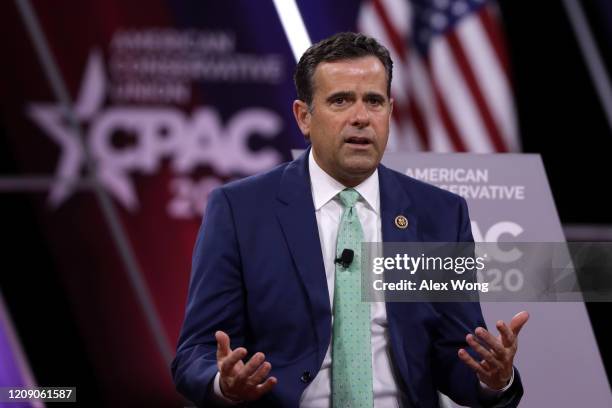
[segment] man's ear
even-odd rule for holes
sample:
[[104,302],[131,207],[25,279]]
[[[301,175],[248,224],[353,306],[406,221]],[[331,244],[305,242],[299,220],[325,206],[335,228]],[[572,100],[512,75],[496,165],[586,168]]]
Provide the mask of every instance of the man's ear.
[[292,108],[293,108],[293,113],[299,128],[304,136],[309,140],[310,131],[310,127],[311,113],[309,110],[308,106],[304,101],[298,100],[294,100]]

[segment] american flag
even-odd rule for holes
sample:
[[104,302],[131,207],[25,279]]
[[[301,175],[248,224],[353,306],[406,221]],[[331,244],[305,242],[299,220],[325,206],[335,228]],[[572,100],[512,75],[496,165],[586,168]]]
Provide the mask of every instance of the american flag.
[[408,150],[445,152],[462,151],[482,153],[519,151],[520,147],[506,52],[495,3],[484,0],[365,0],[359,12],[358,27],[360,31],[376,38],[389,49],[394,62],[392,94],[395,101],[389,149]]

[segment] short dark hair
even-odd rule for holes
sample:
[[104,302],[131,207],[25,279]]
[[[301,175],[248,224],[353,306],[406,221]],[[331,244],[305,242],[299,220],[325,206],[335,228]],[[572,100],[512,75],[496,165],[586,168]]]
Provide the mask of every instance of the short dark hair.
[[388,50],[375,39],[360,33],[348,32],[341,32],[310,46],[302,56],[296,67],[294,75],[294,80],[298,98],[311,106],[313,95],[313,77],[317,66],[322,62],[329,62],[350,59],[355,59],[368,56],[374,56],[378,58],[385,68],[387,80],[387,95],[390,96],[393,63]]

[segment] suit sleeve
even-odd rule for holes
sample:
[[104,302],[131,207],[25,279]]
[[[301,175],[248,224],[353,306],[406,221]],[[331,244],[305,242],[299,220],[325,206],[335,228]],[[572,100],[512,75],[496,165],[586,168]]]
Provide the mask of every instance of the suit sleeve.
[[[438,389],[459,404],[474,407],[514,407],[518,405],[523,393],[520,377],[516,369],[513,385],[497,399],[483,399],[478,379],[473,370],[463,363],[459,358],[457,353],[460,348],[465,348],[477,361],[481,359],[465,340],[466,335],[473,332],[478,326],[486,328],[479,301],[474,302],[450,303],[435,303],[434,307],[437,313],[437,320],[433,359],[433,373]],[[470,219],[466,201],[460,197],[457,238],[457,242],[473,242]]]
[[217,345],[214,335],[217,330],[224,330],[230,337],[232,349],[244,343],[244,295],[242,282],[241,261],[233,214],[229,201],[223,189],[217,189],[210,195],[206,211],[194,249],[191,276],[184,320],[178,343],[176,356],[171,367],[174,381],[178,391],[199,406],[212,400],[212,382],[217,372],[216,353]]

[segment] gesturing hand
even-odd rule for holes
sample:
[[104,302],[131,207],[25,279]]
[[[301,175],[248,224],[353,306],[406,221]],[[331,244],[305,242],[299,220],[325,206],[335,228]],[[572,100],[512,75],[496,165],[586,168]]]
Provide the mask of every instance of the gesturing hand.
[[242,360],[247,355],[247,351],[243,346],[232,351],[230,347],[230,339],[228,335],[222,331],[218,331],[214,334],[217,341],[217,363],[220,375],[220,384],[221,390],[224,396],[234,401],[249,401],[258,399],[272,389],[277,382],[275,377],[266,378],[271,369],[271,364],[265,361],[265,355],[259,352],[252,356],[250,360],[245,364]]
[[[468,343],[483,359],[479,362],[475,361],[463,348],[458,351],[459,358],[475,371],[480,381],[493,389],[499,390],[507,385],[512,375],[513,369],[513,360],[517,351],[518,343],[518,335],[521,329],[529,318],[529,314],[525,310],[513,316],[509,327],[501,320],[497,322],[496,326],[501,335],[495,336],[483,328],[479,327],[475,330],[478,341],[473,334],[469,334],[465,337]],[[487,345],[488,348],[484,347],[481,342]]]

